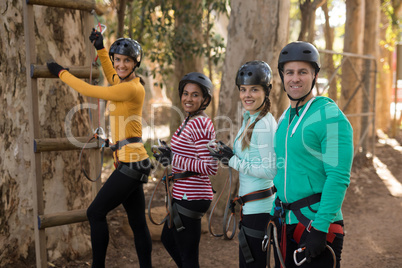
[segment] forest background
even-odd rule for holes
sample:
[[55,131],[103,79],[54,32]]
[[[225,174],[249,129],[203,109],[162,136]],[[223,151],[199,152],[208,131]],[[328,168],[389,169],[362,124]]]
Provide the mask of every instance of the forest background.
[[[144,139],[148,152],[158,137],[167,140],[183,119],[177,92],[177,85],[183,75],[193,71],[204,72],[214,83],[214,100],[207,111],[214,122],[218,138],[231,145],[241,123],[242,111],[234,81],[237,70],[245,62],[256,59],[266,61],[273,69],[272,113],[277,119],[289,104],[281,85],[276,65],[280,51],[289,41],[302,40],[314,43],[321,52],[322,68],[315,94],[332,97],[349,117],[354,129],[356,156],[369,160],[374,151],[369,142],[376,139],[377,130],[395,137],[401,127],[399,106],[394,104],[395,51],[400,38],[400,21],[401,1],[393,0],[270,0],[228,1],[196,0],[192,1],[158,0],[144,1],[113,0],[97,2],[99,15],[90,19],[90,28],[84,19],[88,12],[34,5],[34,47],[39,65],[53,58],[64,66],[82,66],[93,60],[95,52],[85,53],[90,45],[88,39],[92,26],[97,26],[97,20],[108,27],[104,33],[107,48],[119,37],[129,37],[141,42],[145,57],[138,72],[146,81],[146,104],[143,110]],[[29,262],[35,257],[35,198],[32,150],[30,96],[27,92],[26,40],[24,30],[23,2],[15,0],[1,0],[0,5],[0,60],[0,92],[3,111],[0,117],[0,193],[0,263],[1,267],[22,261]],[[86,208],[93,198],[92,184],[82,177],[77,151],[41,153],[40,157],[44,160],[42,165],[44,210],[45,214]],[[74,136],[92,135],[95,115],[90,109],[78,109],[68,126],[65,119],[72,109],[91,101],[55,79],[40,79],[38,97],[39,107],[39,126],[43,138],[65,137],[69,128]],[[90,252],[89,226],[85,222],[46,229],[47,258],[51,261],[61,258],[77,259]],[[108,131],[107,104],[101,100],[99,106],[103,112],[100,118],[103,127]],[[219,191],[223,186],[223,180],[216,179],[213,186]],[[228,170],[222,168],[216,178],[223,178]],[[104,85],[102,76],[96,81]],[[88,167],[92,161],[83,163]]]

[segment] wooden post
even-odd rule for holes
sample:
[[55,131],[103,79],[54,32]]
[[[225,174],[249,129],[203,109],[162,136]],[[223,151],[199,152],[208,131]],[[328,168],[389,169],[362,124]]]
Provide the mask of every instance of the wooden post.
[[99,8],[96,5],[95,1],[93,0],[26,0],[26,3],[30,5],[40,5],[52,7],[64,8],[80,10],[85,10],[90,12],[94,9],[97,14],[98,15],[102,15],[103,11]]
[[[39,65],[31,64],[30,68],[30,72],[31,78],[58,78],[51,74],[50,72],[47,67],[47,66],[43,65]],[[90,67],[78,66],[71,67],[65,66],[62,67],[67,68],[68,68],[70,73],[78,78],[89,78],[90,76],[91,69]],[[92,78],[96,79],[100,77],[100,73],[99,69],[94,67],[93,69],[92,67]]]
[[[47,261],[46,238],[45,231],[38,228],[38,224],[37,215],[40,215],[44,213],[43,191],[43,185],[41,167],[41,154],[35,154],[32,149],[30,152],[30,158],[32,162],[30,166],[31,170],[29,179],[31,180],[33,187],[33,217],[35,241],[36,263],[36,267],[47,267]],[[26,68],[27,86],[26,99],[28,110],[32,112],[29,115],[29,131],[31,143],[35,139],[40,137],[40,130],[36,122],[39,122],[38,86],[36,78],[31,78],[30,73],[30,69]],[[32,5],[29,5],[23,0],[24,28],[26,51],[26,66],[30,66],[36,60],[35,41],[33,33],[35,33],[34,24],[34,13]]]
[[[82,149],[84,144],[89,141],[90,138],[86,137],[77,137],[73,138],[75,139],[77,143],[75,144],[71,142],[68,138],[49,138],[35,139],[34,142],[34,152],[37,153],[49,151],[61,151],[74,150],[78,150]],[[95,140],[86,145],[85,148],[89,149],[96,148],[100,148],[99,144],[97,140]]]
[[43,215],[39,215],[38,218],[38,228],[40,229],[44,229],[50,227],[58,226],[68,224],[76,223],[80,222],[87,221],[86,210],[87,209],[81,209],[83,210],[78,210],[62,212]]

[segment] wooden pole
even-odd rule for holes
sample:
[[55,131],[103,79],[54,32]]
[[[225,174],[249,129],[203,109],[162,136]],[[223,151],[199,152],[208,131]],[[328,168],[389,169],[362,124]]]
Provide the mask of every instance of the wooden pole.
[[[86,137],[74,137],[72,140],[68,138],[50,138],[34,139],[34,152],[37,153],[49,151],[58,151],[77,150],[82,149],[85,143],[89,141],[90,138]],[[86,145],[85,148],[90,149],[96,148],[100,148],[98,141],[94,140]]]
[[[32,5],[27,5],[23,0],[24,27],[26,54],[26,75],[27,79],[26,102],[29,112],[29,133],[31,143],[36,138],[41,136],[40,130],[37,122],[39,122],[38,86],[37,79],[30,77],[30,73],[29,66],[36,61],[35,40],[34,35],[35,31],[34,26],[34,13]],[[47,267],[47,261],[46,238],[45,230],[39,230],[37,216],[44,213],[43,188],[41,154],[35,154],[33,150],[29,152],[31,161],[30,168],[30,175],[29,179],[32,184],[33,202],[33,218],[35,242],[36,263],[36,267],[41,268]]]
[[86,221],[88,220],[86,214],[86,209],[81,209],[83,210],[66,211],[66,212],[55,213],[43,215],[39,215],[38,218],[38,228],[41,229],[45,229],[45,228],[75,223]]
[[66,8],[71,9],[82,10],[91,12],[94,9],[97,14],[98,15],[102,15],[103,11],[97,6],[94,0],[26,0],[26,3],[30,5],[40,5],[52,7]]
[[[30,68],[30,72],[31,78],[57,78],[57,77],[50,73],[46,65],[39,65],[31,64]],[[68,68],[70,73],[78,78],[89,78],[91,70],[90,67],[77,66],[71,67],[64,66],[62,67]],[[92,77],[96,79],[100,77],[100,72],[98,68],[92,68]]]

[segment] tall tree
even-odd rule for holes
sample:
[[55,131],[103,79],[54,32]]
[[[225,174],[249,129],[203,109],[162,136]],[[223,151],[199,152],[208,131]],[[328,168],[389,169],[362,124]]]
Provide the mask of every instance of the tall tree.
[[[239,92],[235,84],[235,80],[237,71],[240,66],[248,61],[255,60],[262,60],[268,63],[271,67],[274,75],[273,86],[270,97],[272,105],[271,110],[274,116],[279,117],[282,112],[289,103],[287,97],[282,88],[277,68],[277,63],[280,51],[285,46],[288,41],[290,0],[281,1],[271,0],[251,0],[246,2],[239,0],[233,0],[231,3],[231,11],[228,32],[227,48],[223,70],[219,101],[218,117],[215,121],[215,126],[218,139],[221,140],[227,144],[232,145],[236,134],[241,125],[242,119],[242,107],[239,98]],[[214,183],[215,189],[220,190],[223,184],[223,179],[217,180]],[[226,177],[227,169],[220,169],[216,178]]]
[[301,14],[301,28],[298,40],[313,43],[315,39],[315,11],[324,4],[328,0],[299,0],[299,6]]
[[[361,100],[362,92],[359,79],[362,69],[362,60],[354,57],[348,57],[342,68],[341,96],[339,102],[340,108],[347,114],[360,114],[362,110]],[[363,53],[364,14],[364,0],[346,0],[346,16],[344,42],[344,52],[359,54]],[[354,131],[354,145],[356,146],[360,140],[361,122],[359,117],[354,116],[349,118]]]
[[[364,86],[362,88],[363,92],[362,101],[362,113],[374,112],[373,105],[375,105],[374,95],[375,83],[375,67],[378,66],[377,61],[379,53],[379,28],[381,4],[379,0],[365,0],[365,9],[364,42],[363,54],[373,56],[375,60],[370,60],[368,59],[364,60],[363,69]],[[374,117],[368,117],[364,115],[361,117],[362,135],[361,134],[362,142],[362,146],[363,150],[366,150],[367,144],[367,137],[373,132],[370,131],[369,122]]]
[[378,88],[376,96],[376,127],[387,133],[390,129],[392,120],[390,115],[391,93],[393,85],[393,54],[398,36],[398,32],[397,15],[401,8],[401,1],[381,0],[380,29],[379,33],[380,45],[380,58],[378,62],[378,70],[382,70],[378,74]]
[[[330,21],[328,6],[328,1],[322,7],[325,17],[324,33],[325,41],[325,46],[326,50],[333,50],[334,36],[334,29],[330,26],[329,19]],[[327,53],[324,57],[324,62],[322,68],[324,70],[326,70],[327,78],[330,79],[335,72],[333,54]],[[328,97],[337,102],[337,83],[336,76],[334,76],[331,81],[329,81]]]
[[[34,191],[31,170],[33,163],[31,157],[33,137],[29,136],[29,117],[32,112],[29,108],[31,100],[27,98],[27,90],[26,70],[31,67],[26,65],[26,56],[23,14],[23,1],[4,0],[0,2],[0,33],[1,37],[0,42],[0,91],[2,112],[0,116],[0,172],[2,176],[0,182],[0,249],[0,267],[22,267],[16,262],[34,256],[34,221],[37,221],[37,215],[33,215]],[[29,45],[36,47],[37,60],[36,64],[43,65],[52,58],[65,66],[83,66],[89,56],[85,52],[85,43],[89,43],[88,38],[91,29],[83,28],[83,12],[39,6],[35,6],[33,15],[35,21],[34,28],[35,42]],[[43,153],[42,169],[45,206],[45,213],[60,212],[67,210],[87,208],[92,197],[90,184],[82,176],[76,151]],[[65,137],[66,127],[71,127],[74,135],[83,136],[89,134],[87,112],[76,112],[69,126],[65,125],[67,113],[78,104],[83,104],[87,100],[55,79],[40,79],[39,84],[39,122],[33,122],[39,125],[42,138]],[[49,261],[62,256],[73,259],[90,251],[89,226],[85,223],[71,225],[46,229]]]
[[177,88],[180,80],[186,73],[193,72],[203,72],[203,52],[197,44],[203,44],[202,17],[203,13],[202,2],[201,0],[179,0],[175,2],[175,28],[174,51],[175,55],[174,70],[174,85],[172,97],[172,103],[175,108],[172,112],[172,117],[170,123],[170,132],[172,136],[178,127],[183,120],[183,113],[179,112],[181,108],[180,100],[178,94]]

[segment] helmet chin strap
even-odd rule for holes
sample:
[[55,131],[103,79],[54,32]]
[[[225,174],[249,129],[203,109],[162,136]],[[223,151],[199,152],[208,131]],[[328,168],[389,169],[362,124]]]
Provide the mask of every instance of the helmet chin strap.
[[[312,86],[309,92],[300,98],[297,99],[292,97],[287,93],[288,98],[293,101],[297,101],[295,109],[296,109],[296,115],[299,116],[298,109],[298,105],[299,107],[300,102],[304,101],[305,99],[311,92],[314,87],[315,83],[315,77],[312,83]],[[285,91],[286,93],[286,90]]]
[[123,81],[129,77],[129,75],[130,77],[133,72],[134,72],[135,68],[135,66],[133,69],[126,77],[122,78],[119,76],[120,80]]

